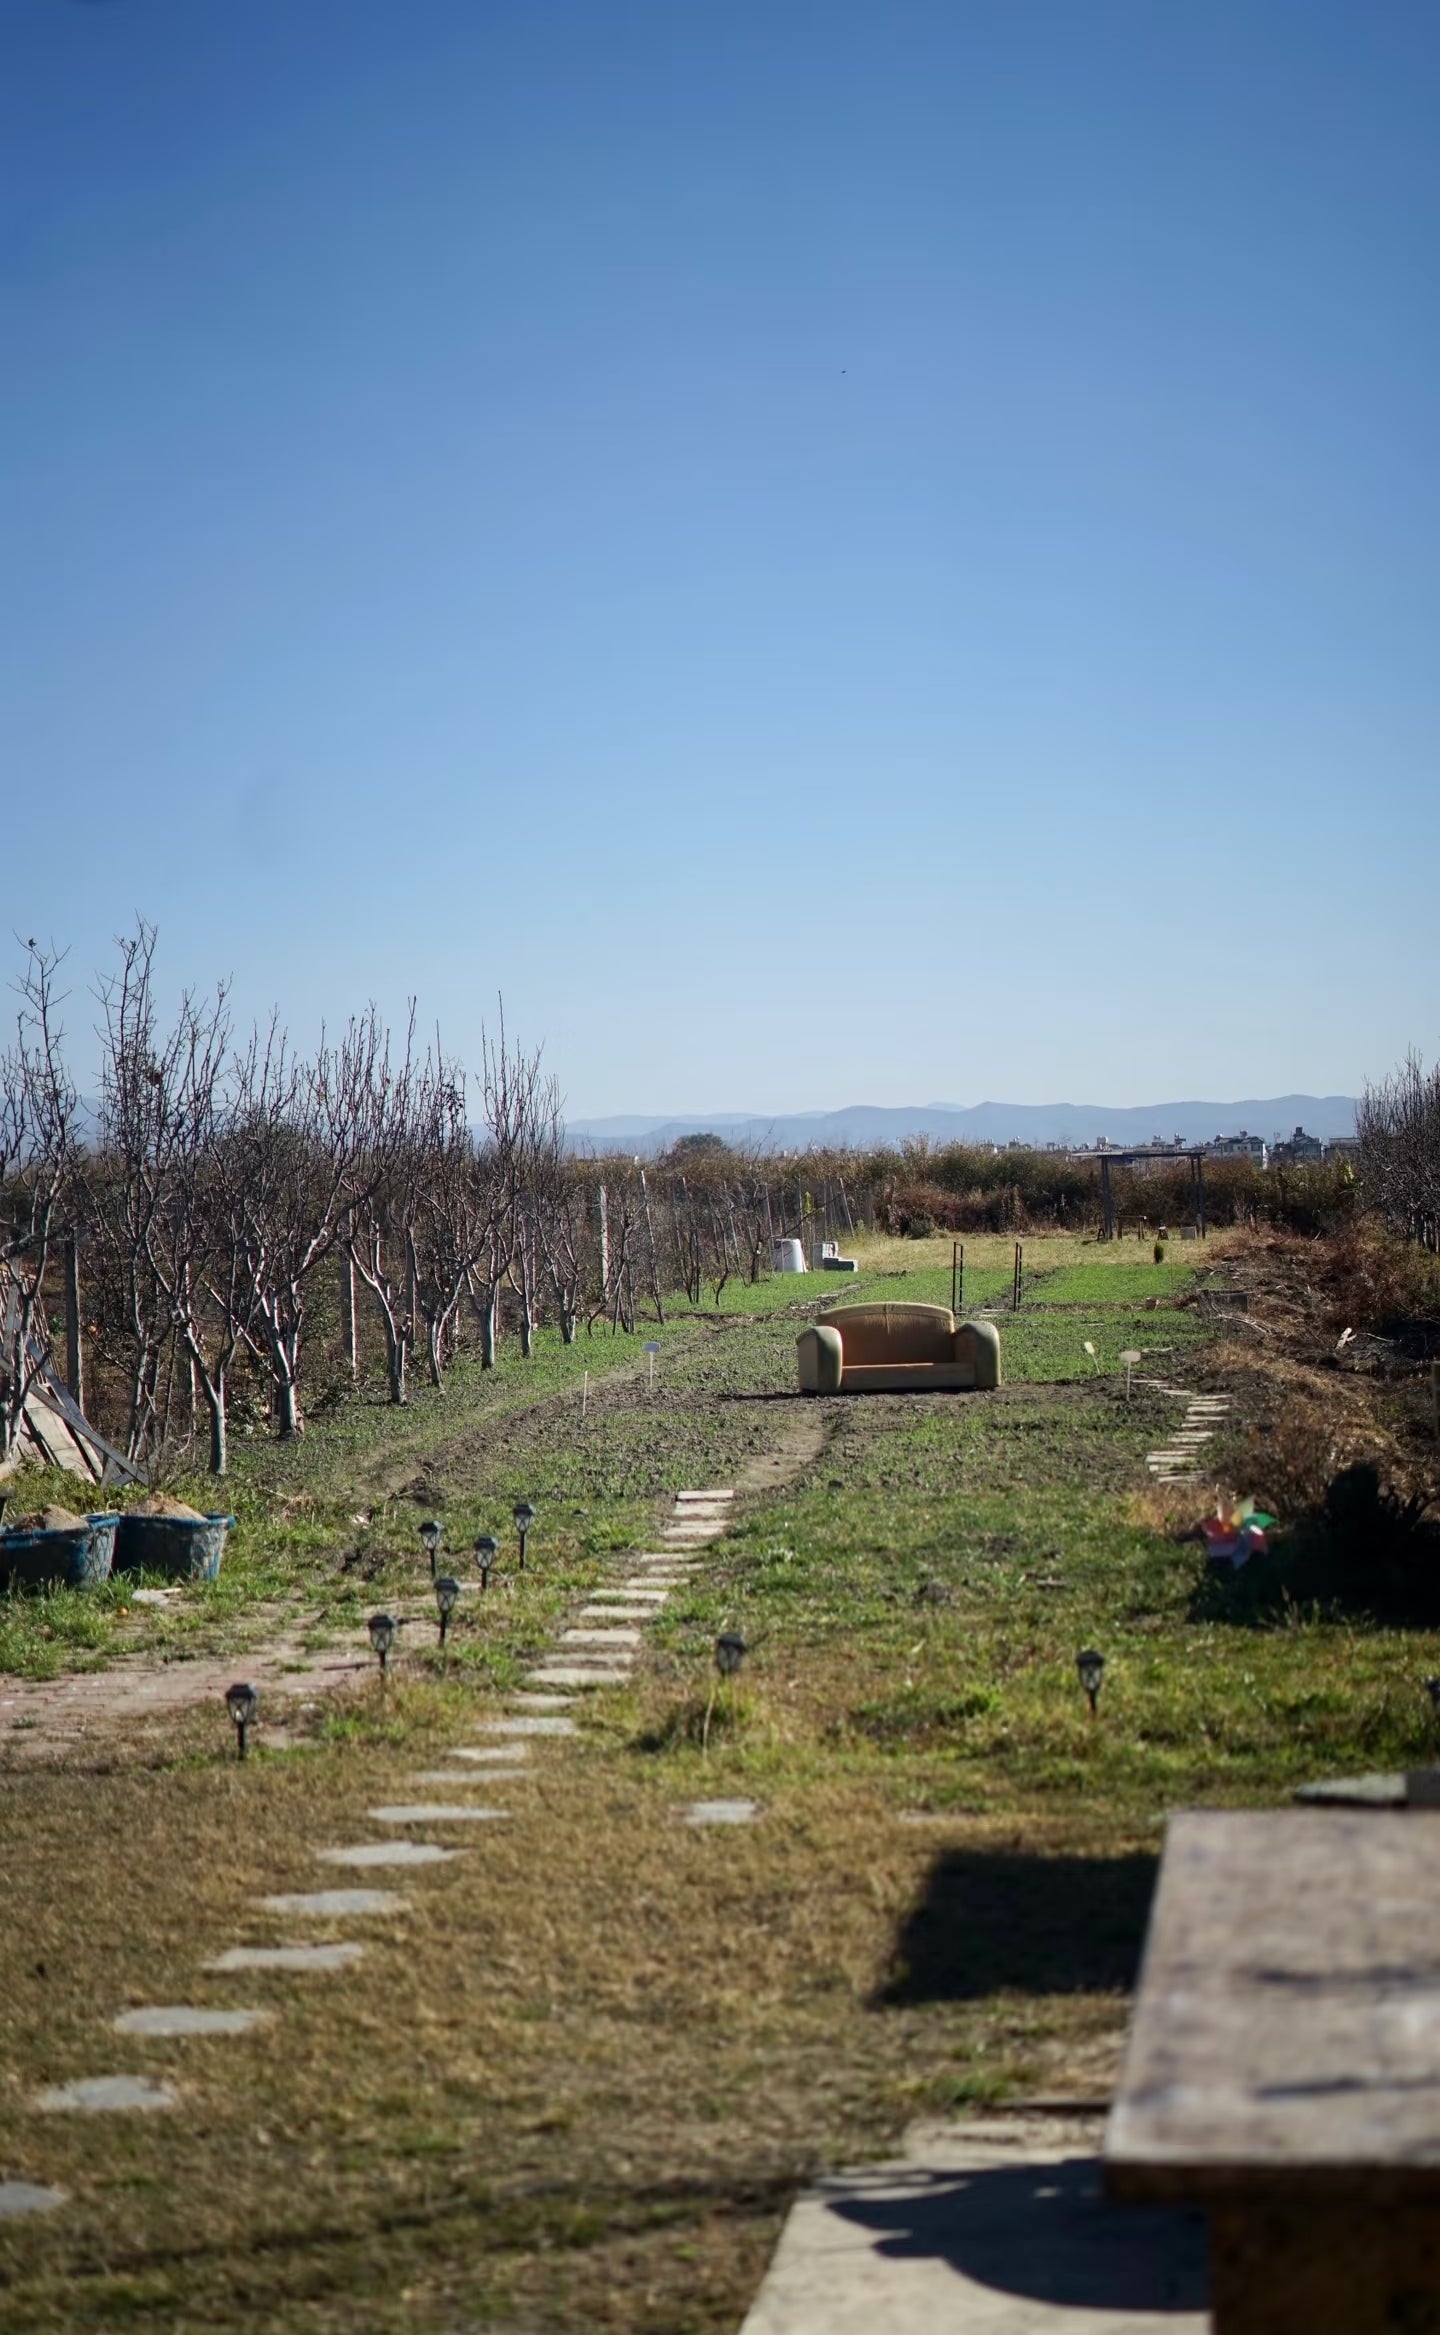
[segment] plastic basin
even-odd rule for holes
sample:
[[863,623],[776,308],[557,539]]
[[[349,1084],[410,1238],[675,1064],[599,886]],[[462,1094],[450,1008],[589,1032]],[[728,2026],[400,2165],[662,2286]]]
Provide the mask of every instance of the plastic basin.
[[115,1514],[96,1514],[77,1527],[0,1530],[0,1586],[16,1588],[90,1587],[110,1578],[120,1517]]
[[115,1567],[126,1574],[142,1572],[178,1580],[212,1580],[219,1574],[227,1533],[234,1523],[235,1517],[216,1513],[196,1520],[122,1513],[116,1540]]

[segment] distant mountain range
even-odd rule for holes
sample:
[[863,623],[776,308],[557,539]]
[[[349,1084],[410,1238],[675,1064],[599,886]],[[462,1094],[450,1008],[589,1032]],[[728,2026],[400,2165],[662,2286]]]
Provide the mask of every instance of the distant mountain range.
[[711,1132],[738,1143],[781,1152],[813,1147],[864,1148],[899,1145],[905,1138],[925,1135],[934,1143],[1093,1145],[1101,1135],[1115,1145],[1174,1139],[1195,1143],[1245,1131],[1271,1141],[1300,1127],[1324,1140],[1355,1133],[1355,1097],[1291,1094],[1235,1102],[1183,1101],[1125,1107],[1068,1104],[1026,1105],[985,1102],[969,1107],[941,1104],[892,1108],[858,1105],[831,1111],[771,1115],[717,1113],[677,1117],[616,1116],[569,1123],[569,1139],[578,1148],[654,1155],[688,1133]]

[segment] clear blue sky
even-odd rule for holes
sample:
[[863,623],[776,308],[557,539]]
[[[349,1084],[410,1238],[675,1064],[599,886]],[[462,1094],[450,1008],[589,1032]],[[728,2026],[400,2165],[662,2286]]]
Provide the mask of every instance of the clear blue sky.
[[279,1000],[302,1036],[372,996],[398,1015],[408,994],[467,1052],[498,989],[517,1032],[544,1041],[574,1113],[1342,1090],[1440,1033],[1436,913],[1440,10],[1429,0],[1087,0],[715,0],[11,0],[0,24],[3,925],[71,942],[80,979],[138,908],[157,920],[175,982],[231,973],[246,1013]]

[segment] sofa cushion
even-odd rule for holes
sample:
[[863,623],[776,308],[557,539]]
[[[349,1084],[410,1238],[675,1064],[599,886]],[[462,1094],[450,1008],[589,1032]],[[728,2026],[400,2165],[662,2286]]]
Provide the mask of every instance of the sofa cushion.
[[843,1343],[844,1365],[847,1375],[852,1366],[915,1364],[949,1365],[954,1359],[954,1316],[947,1307],[917,1303],[880,1304],[864,1303],[833,1308],[819,1316],[819,1325],[839,1331]]

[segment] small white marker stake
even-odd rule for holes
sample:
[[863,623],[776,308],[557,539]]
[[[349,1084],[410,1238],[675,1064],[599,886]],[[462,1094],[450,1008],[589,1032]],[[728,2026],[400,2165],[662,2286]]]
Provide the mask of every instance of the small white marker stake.
[[1124,1364],[1126,1369],[1126,1401],[1132,1400],[1131,1376],[1133,1368],[1143,1357],[1140,1350],[1128,1349],[1122,1351],[1119,1358]]
[[582,1381],[582,1422],[586,1419],[588,1404],[588,1369],[583,1372]]
[[661,1350],[658,1341],[646,1341],[642,1350],[647,1354],[649,1369],[649,1389],[653,1391],[655,1371],[655,1359]]

